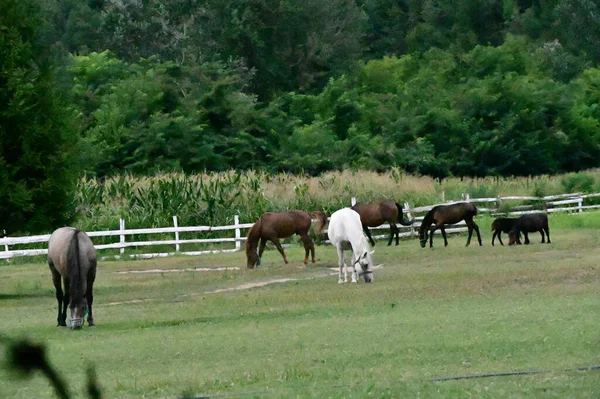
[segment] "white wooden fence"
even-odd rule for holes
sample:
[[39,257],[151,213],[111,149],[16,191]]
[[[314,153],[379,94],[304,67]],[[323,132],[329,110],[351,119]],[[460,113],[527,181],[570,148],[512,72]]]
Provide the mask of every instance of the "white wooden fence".
[[[174,254],[195,255],[211,253],[240,251],[241,243],[245,241],[245,235],[241,231],[251,228],[254,223],[239,223],[239,217],[234,215],[234,224],[225,226],[179,226],[177,216],[173,216],[173,227],[138,229],[126,229],[124,220],[120,218],[120,226],[119,230],[87,232],[90,237],[105,237],[109,236],[120,237],[118,242],[108,244],[94,245],[98,250],[107,249],[119,249],[120,254],[117,258],[125,255],[125,248],[163,245],[174,245],[174,252],[132,254],[128,256],[144,258],[169,256]],[[480,213],[489,213],[493,215],[518,215],[539,212],[573,212],[578,213],[595,209],[600,209],[600,205],[584,205],[585,198],[600,197],[600,193],[588,194],[575,193],[542,197],[511,196],[494,198],[470,198],[469,194],[463,194],[463,201],[487,204],[487,206],[477,206]],[[47,254],[47,248],[31,249],[13,249],[9,247],[35,243],[48,243],[50,234],[33,236],[0,238],[0,247],[4,246],[4,251],[0,251],[0,259],[9,259],[14,257],[42,255]],[[418,229],[424,216],[415,214],[423,214],[437,205],[444,205],[461,201],[449,201],[443,203],[413,208],[406,202],[403,210],[408,219],[414,219],[413,226],[397,226],[403,230],[398,236],[407,237],[418,235]],[[203,232],[233,231],[234,237],[196,239],[180,239],[180,233]],[[181,244],[213,244],[215,243],[232,243],[234,248],[228,249],[193,251],[181,251]],[[528,201],[540,201],[543,209],[534,210],[534,205],[513,207],[510,212],[504,213],[500,211],[504,202],[513,200]],[[158,234],[173,234],[173,239],[165,239],[150,241],[127,241],[125,237],[133,235]],[[447,233],[462,232],[467,231],[464,221],[445,229]],[[374,239],[389,238],[389,233],[373,236]],[[389,225],[386,224],[373,229],[389,229]],[[356,198],[352,198],[352,205],[356,202]]]

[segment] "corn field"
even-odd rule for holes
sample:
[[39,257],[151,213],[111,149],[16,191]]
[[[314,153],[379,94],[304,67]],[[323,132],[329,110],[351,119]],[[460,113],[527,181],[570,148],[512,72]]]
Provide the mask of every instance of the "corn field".
[[408,202],[413,206],[422,206],[446,200],[460,200],[462,193],[469,193],[472,198],[512,195],[529,195],[540,196],[573,192],[600,192],[600,170],[593,170],[556,176],[545,176],[510,178],[448,179],[438,182],[432,178],[408,175],[396,168],[384,173],[357,171],[332,172],[315,177],[281,174],[273,175],[257,171],[250,171],[187,175],[174,173],[145,177],[122,175],[102,180],[94,178],[81,178],[75,199],[77,215],[75,225],[87,231],[119,228],[119,218],[125,219],[128,228],[172,226],[172,215],[178,215],[180,226],[199,225],[221,225],[232,224],[234,215],[239,215],[242,222],[253,222],[265,211],[280,211],[292,209],[322,210],[329,214],[342,207],[349,205],[354,195],[360,202],[389,198],[401,203]]

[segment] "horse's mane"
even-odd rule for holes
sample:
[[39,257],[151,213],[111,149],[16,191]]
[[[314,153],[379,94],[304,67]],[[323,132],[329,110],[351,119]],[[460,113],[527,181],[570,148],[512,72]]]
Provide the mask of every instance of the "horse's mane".
[[246,242],[245,241],[246,249],[247,254],[251,251],[256,250],[257,244],[259,240],[262,226],[262,215],[248,232]]
[[70,282],[70,289],[69,289],[71,298],[78,299],[83,298],[83,290],[81,278],[81,270],[79,248],[79,243],[78,236],[81,230],[75,228],[71,239],[67,255],[67,271]]

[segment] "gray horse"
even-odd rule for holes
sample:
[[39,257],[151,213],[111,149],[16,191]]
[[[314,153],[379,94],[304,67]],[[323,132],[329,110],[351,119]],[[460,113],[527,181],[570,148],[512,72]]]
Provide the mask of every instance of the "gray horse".
[[[71,310],[71,329],[78,329],[83,326],[86,309],[88,313],[88,323],[90,327],[94,325],[92,310],[93,296],[93,284],[95,279],[97,262],[96,257],[96,251],[92,242],[86,232],[70,227],[63,227],[54,231],[49,239],[48,250],[48,262],[52,275],[54,285],[56,289],[56,298],[58,302],[58,326],[66,326],[66,311],[68,303]],[[64,283],[64,293],[61,287],[61,276]]]

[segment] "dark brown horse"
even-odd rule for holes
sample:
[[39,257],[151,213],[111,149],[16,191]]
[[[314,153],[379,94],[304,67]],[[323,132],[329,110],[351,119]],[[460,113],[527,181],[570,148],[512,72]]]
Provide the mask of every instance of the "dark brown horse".
[[[517,219],[515,218],[496,218],[492,224],[492,230],[494,233],[492,239],[492,244],[494,247],[494,242],[497,235],[499,241],[501,245],[504,245],[501,238],[501,233],[503,232],[508,234],[513,227]],[[520,244],[520,233],[518,238],[517,236],[517,243]]]
[[404,221],[403,217],[402,206],[394,201],[387,200],[371,203],[358,203],[351,207],[360,215],[363,230],[374,247],[375,243],[368,228],[380,226],[386,222],[390,225],[391,233],[388,243],[388,247],[391,244],[395,234],[396,240],[396,245],[399,245],[399,230],[396,224],[397,222],[404,226],[410,226],[415,221]]
[[538,213],[536,214],[531,214],[523,215],[516,220],[513,227],[509,233],[509,245],[520,244],[518,241],[518,237],[522,231],[525,238],[524,244],[527,245],[530,243],[527,233],[539,231],[542,238],[541,244],[545,242],[544,232],[546,233],[547,239],[547,243],[551,244],[548,223],[548,218],[546,214]]
[[[246,241],[247,268],[253,268],[260,265],[260,261],[266,245],[267,240],[272,241],[282,255],[285,264],[288,264],[288,260],[278,238],[285,238],[290,237],[295,234],[299,235],[303,243],[305,250],[305,255],[304,264],[308,264],[309,250],[312,255],[312,262],[315,263],[315,253],[314,244],[308,235],[311,224],[312,217],[319,219],[315,226],[315,232],[319,234],[327,222],[325,214],[319,211],[308,212],[297,210],[292,211],[277,213],[266,212],[261,216],[248,233]],[[257,254],[257,247],[260,239],[260,247]]]
[[[97,262],[96,257],[96,251],[92,242],[87,234],[80,230],[69,227],[63,227],[53,231],[48,244],[48,261],[56,291],[56,298],[58,302],[58,326],[66,326],[66,310],[68,304],[71,311],[71,329],[77,329],[82,327],[86,311],[88,312],[88,323],[90,327],[94,325],[92,309],[93,299],[93,284],[95,279]],[[64,283],[64,293],[61,287],[61,276]]]
[[447,239],[444,226],[447,224],[455,224],[463,220],[466,222],[468,229],[468,237],[466,246],[470,245],[473,229],[477,234],[479,244],[481,247],[482,243],[479,228],[472,218],[477,214],[477,209],[474,204],[467,202],[461,202],[449,205],[439,205],[432,208],[425,216],[421,224],[419,231],[420,243],[423,249],[426,245],[428,233],[430,234],[430,247],[432,247],[433,238],[433,234],[438,228],[441,230],[445,245],[448,245]]

